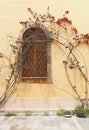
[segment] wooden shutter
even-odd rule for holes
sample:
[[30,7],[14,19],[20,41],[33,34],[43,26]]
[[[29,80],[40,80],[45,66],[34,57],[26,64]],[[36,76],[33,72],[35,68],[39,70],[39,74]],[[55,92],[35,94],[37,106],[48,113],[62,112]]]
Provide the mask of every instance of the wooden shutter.
[[[47,38],[43,30],[39,28],[30,28],[32,29],[28,29],[23,35],[23,42],[24,40],[22,47],[22,56],[23,54],[22,59],[23,59],[22,66],[22,77],[29,78],[46,78],[47,76]],[[25,54],[25,52],[27,48],[27,52]],[[30,46],[29,44],[30,42]],[[30,40],[27,40],[28,39]]]

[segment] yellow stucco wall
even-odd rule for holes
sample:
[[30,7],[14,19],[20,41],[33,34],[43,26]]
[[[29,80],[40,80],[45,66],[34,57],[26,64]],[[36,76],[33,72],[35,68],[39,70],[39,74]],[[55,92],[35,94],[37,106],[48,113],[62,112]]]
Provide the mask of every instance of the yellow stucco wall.
[[[69,83],[67,78],[63,62],[63,60],[65,60],[67,56],[67,52],[61,45],[57,45],[57,43],[56,42],[52,42],[51,47],[51,59],[52,61],[51,66],[52,78],[52,82],[50,83],[29,83],[21,82],[17,83],[16,87],[12,95],[12,97],[22,97],[20,98],[26,97],[45,98],[57,97],[58,98],[72,98],[76,97],[76,95]],[[85,91],[86,83],[83,77],[77,68],[72,70],[68,70],[68,73],[71,80],[74,85],[76,85],[78,91],[80,96],[83,98],[85,97]],[[88,54],[89,56],[89,45],[88,45],[84,43],[80,43],[80,46],[79,44],[75,50],[74,48],[74,53],[75,55],[78,59],[81,65],[85,65],[85,62],[86,62],[88,68],[87,69],[87,75],[89,75],[89,69],[88,65],[89,61]],[[84,59],[82,58],[81,53],[83,54]],[[84,60],[85,58],[85,61]],[[89,76],[88,77],[89,79]]]

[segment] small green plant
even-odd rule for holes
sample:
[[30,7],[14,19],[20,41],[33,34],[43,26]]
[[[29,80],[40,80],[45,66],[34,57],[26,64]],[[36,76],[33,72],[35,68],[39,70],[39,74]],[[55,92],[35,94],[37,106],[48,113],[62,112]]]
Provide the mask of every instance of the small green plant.
[[84,117],[89,117],[89,109],[85,109],[84,112]]
[[72,113],[77,115],[80,110],[80,113],[83,114],[83,117],[88,117],[89,115],[89,109],[88,108],[84,108],[84,106],[82,105],[78,105],[78,107],[77,105],[73,111],[74,112]]
[[82,105],[77,105],[74,109],[73,111],[72,109],[72,114],[74,115],[78,112],[76,111],[82,110],[80,111],[84,111],[84,106]]
[[78,105],[74,108],[73,113],[74,116],[76,113],[77,117],[84,117],[84,106],[82,105]]
[[44,116],[49,116],[49,111],[45,111],[44,114]]
[[82,105],[78,105],[75,107],[75,111],[78,110],[84,110],[84,106]]
[[75,110],[73,110],[71,111],[72,115],[75,115],[76,114]]
[[57,116],[64,116],[65,112],[65,109],[59,109],[61,110],[57,110]]
[[12,112],[9,112],[5,113],[5,116],[9,117],[12,116],[16,116],[16,114]]
[[25,114],[25,116],[32,116],[32,111],[26,111]]

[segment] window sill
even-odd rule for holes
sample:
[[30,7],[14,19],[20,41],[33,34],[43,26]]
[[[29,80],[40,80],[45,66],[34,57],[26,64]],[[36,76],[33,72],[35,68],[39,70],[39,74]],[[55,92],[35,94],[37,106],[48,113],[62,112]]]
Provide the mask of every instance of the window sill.
[[51,79],[48,79],[48,77],[40,78],[41,77],[37,78],[34,78],[30,77],[32,78],[26,77],[22,77],[20,81],[20,82],[29,83],[43,83],[52,84],[53,83]]

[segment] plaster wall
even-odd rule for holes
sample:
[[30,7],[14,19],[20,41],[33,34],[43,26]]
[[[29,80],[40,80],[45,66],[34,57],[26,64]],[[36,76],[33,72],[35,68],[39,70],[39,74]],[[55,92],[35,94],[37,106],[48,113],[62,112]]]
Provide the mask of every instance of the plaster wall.
[[[59,45],[55,42],[52,42],[51,45],[51,66],[52,82],[46,83],[41,83],[19,82],[17,83],[16,88],[11,96],[17,98],[23,97],[22,98],[54,98],[76,98],[77,96],[74,91],[72,87],[70,85],[68,81],[68,79],[66,75],[65,66],[64,68],[63,60],[65,60],[67,56],[67,52]],[[78,91],[79,95],[83,98],[85,98],[86,82],[83,77],[80,71],[77,68],[72,70],[68,69],[68,74],[71,81]],[[86,67],[87,64],[87,76],[89,79],[89,69],[88,65],[89,61],[88,54],[89,56],[89,46],[87,44],[81,43],[80,42],[80,46],[79,44],[75,50],[74,48],[74,52],[73,52],[78,59],[80,63],[79,64]],[[83,71],[85,74],[86,68],[82,68],[84,69]],[[87,85],[88,87],[88,84]]]

